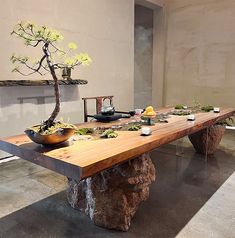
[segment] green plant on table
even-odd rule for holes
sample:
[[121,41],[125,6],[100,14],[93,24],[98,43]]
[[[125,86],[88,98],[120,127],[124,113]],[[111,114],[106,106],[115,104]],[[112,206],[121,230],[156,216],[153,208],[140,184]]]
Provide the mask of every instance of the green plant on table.
[[136,125],[131,125],[126,129],[129,131],[139,131],[137,130],[141,129],[141,125],[139,124],[134,124]]
[[81,135],[90,135],[94,133],[94,129],[92,128],[79,128],[76,132],[76,134]]
[[173,108],[178,109],[184,109],[184,106],[182,104],[178,104]]
[[209,105],[201,107],[201,110],[205,112],[208,112],[213,111],[214,107],[212,105]]
[[100,137],[103,138],[116,138],[118,135],[119,134],[112,129],[108,129],[104,131]]
[[177,110],[179,109],[172,111],[173,116],[174,115],[181,116],[190,115],[191,113],[191,111],[189,110]]
[[76,53],[72,56],[70,56],[71,52],[77,50],[77,45],[72,42],[68,44],[68,49],[66,50],[62,49],[57,45],[59,41],[63,40],[63,35],[58,31],[47,26],[43,25],[38,25],[31,22],[25,22],[21,21],[16,25],[11,33],[12,35],[16,35],[18,37],[23,41],[26,46],[34,48],[40,47],[42,53],[40,58],[36,60],[32,60],[29,56],[23,56],[14,54],[11,56],[11,60],[14,65],[12,72],[16,72],[22,75],[27,76],[32,74],[37,73],[41,76],[47,74],[45,73],[50,73],[54,82],[55,107],[48,119],[42,122],[39,128],[39,133],[43,133],[51,127],[55,126],[56,122],[56,118],[60,111],[60,89],[58,79],[56,74],[56,70],[60,70],[66,67],[73,69],[78,66],[83,65],[88,65],[91,63],[91,59],[87,53]]

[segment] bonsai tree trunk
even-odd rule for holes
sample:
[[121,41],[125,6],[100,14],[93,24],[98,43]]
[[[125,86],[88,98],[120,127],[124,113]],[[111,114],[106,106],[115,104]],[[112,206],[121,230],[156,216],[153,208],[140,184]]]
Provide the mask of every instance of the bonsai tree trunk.
[[50,53],[48,49],[49,44],[47,43],[43,46],[43,50],[46,57],[47,63],[54,81],[54,93],[56,101],[55,107],[52,113],[48,119],[44,122],[42,127],[41,130],[42,131],[47,129],[53,125],[55,121],[55,120],[58,115],[60,111],[60,91],[58,79],[55,72],[54,66],[51,61],[50,57]]

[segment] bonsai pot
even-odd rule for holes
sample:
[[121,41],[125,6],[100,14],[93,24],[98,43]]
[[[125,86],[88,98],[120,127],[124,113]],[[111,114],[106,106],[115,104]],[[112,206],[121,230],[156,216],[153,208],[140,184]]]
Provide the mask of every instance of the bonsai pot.
[[73,135],[74,135],[76,129],[74,128],[67,128],[69,127],[62,128],[64,127],[59,128],[52,133],[50,134],[41,134],[35,131],[34,128],[38,127],[40,125],[36,125],[34,126],[26,129],[25,132],[28,137],[34,142],[38,144],[47,145],[53,145],[61,143],[66,141]]

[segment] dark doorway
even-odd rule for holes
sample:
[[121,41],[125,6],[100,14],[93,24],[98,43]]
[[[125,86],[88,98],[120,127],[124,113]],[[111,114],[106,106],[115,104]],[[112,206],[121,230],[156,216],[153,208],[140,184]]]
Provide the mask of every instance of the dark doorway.
[[135,52],[134,63],[134,96],[135,108],[143,108],[147,106],[152,104],[152,74],[153,52],[153,10],[139,5],[135,5],[135,29],[134,48]]

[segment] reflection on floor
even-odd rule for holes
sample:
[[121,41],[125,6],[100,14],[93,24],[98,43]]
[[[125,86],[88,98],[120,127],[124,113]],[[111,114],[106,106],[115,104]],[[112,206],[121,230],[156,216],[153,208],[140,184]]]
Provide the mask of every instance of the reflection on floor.
[[235,170],[235,131],[227,131],[220,148],[213,157],[209,158],[206,164],[203,156],[196,154],[191,146],[185,141],[184,154],[180,157],[175,156],[175,146],[169,145],[160,148],[152,152],[152,158],[157,170],[157,178],[155,183],[151,187],[151,191],[150,198],[141,205],[133,220],[131,228],[128,232],[118,232],[104,229],[94,226],[90,220],[83,214],[72,209],[66,202],[66,178],[62,176],[20,159],[0,164],[0,237],[35,237],[65,237],[94,238],[118,238],[116,237],[130,238],[175,237],[180,231]]

